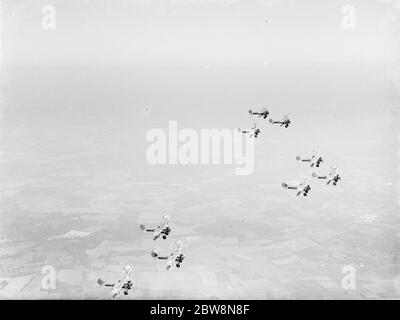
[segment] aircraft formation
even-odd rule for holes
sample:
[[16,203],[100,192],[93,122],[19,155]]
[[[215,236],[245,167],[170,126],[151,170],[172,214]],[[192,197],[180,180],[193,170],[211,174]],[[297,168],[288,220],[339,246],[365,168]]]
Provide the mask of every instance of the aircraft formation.
[[[179,269],[185,258],[183,251],[183,240],[179,240],[175,242],[175,248],[168,253],[161,254],[158,248],[153,249],[150,254],[155,261],[162,260],[166,261],[166,271],[175,268]],[[120,280],[114,283],[108,283],[99,278],[98,285],[113,288],[111,294],[113,298],[120,296],[121,294],[128,295],[130,290],[133,289],[133,266],[127,265],[123,271],[124,273]],[[152,233],[152,240],[156,241],[161,238],[165,241],[172,231],[170,224],[170,219],[169,215],[164,215],[160,223],[155,226],[147,226],[141,223],[139,227],[143,232]],[[311,189],[309,182],[309,178],[304,175],[300,181],[282,182],[282,188],[296,191],[296,196],[302,195],[307,196]],[[318,180],[326,180],[326,185],[331,185],[336,186],[341,179],[337,166],[332,166],[328,174],[318,174],[315,172],[312,173],[312,177]],[[305,163],[309,164],[311,168],[318,169],[325,161],[316,147],[312,152],[311,156],[302,157],[296,155],[296,160],[301,163]],[[281,127],[288,128],[291,123],[288,114],[284,114],[280,121],[269,118],[269,123],[273,124],[277,124]],[[256,122],[252,128],[245,130],[239,128],[238,130],[244,134],[249,134],[249,137],[257,138],[262,131],[257,126]],[[270,112],[266,107],[258,111],[252,111],[251,109],[247,112],[252,116],[256,116],[265,120],[269,116]]]
[[[151,255],[154,259],[161,260],[167,260],[166,265],[166,270],[170,270],[174,266],[179,268],[185,257],[182,252],[183,248],[183,240],[179,240],[175,242],[177,248],[166,255],[160,255],[159,249],[156,248],[152,250]],[[148,228],[141,224],[140,227],[141,230],[147,232],[153,232],[153,241],[156,241],[161,235],[164,241],[172,230],[169,225],[170,219],[168,215],[164,215],[160,224],[158,224],[156,228]]]
[[[124,269],[122,278],[114,283],[109,283],[99,278],[97,282],[99,286],[112,287],[111,295],[114,299],[122,294],[128,295],[130,290],[133,289],[134,284],[133,281],[133,266],[127,265]],[[166,271],[170,270],[175,267],[179,269],[186,256],[183,253],[183,240],[178,240],[175,242],[176,248],[169,253],[161,255],[158,248],[153,249],[149,255],[156,260],[166,260]],[[166,240],[172,230],[169,225],[170,221],[169,215],[164,215],[158,225],[154,227],[148,227],[141,223],[139,227],[143,232],[152,232],[152,240],[155,241],[160,238]]]
[[[285,182],[281,183],[283,188],[289,190],[296,190],[296,196],[303,194],[303,196],[307,196],[311,189],[309,182],[309,178],[304,175],[300,181]],[[337,166],[332,166],[328,174],[319,175],[315,172],[312,173],[312,177],[321,180],[326,180],[326,184],[330,185],[331,181],[335,187],[341,179]],[[311,168],[319,168],[324,161],[318,149],[314,149],[312,154],[310,157],[306,157],[296,156],[297,161],[305,163],[309,163]],[[274,120],[271,118],[269,118],[269,123],[273,124],[277,124],[281,127],[288,128],[292,121],[289,118],[289,114],[285,113],[280,120]],[[249,137],[257,138],[261,134],[261,129],[257,127],[257,121],[252,128],[245,130],[238,128],[239,131],[244,134],[249,134]],[[256,116],[257,117],[265,120],[271,114],[266,106],[259,111],[254,111],[249,109],[248,113],[252,116]]]
[[[296,182],[288,182],[290,183],[283,182],[281,186],[285,189],[297,190],[296,195],[298,196],[302,194],[306,197],[311,189],[309,182],[309,178],[307,176],[303,176],[300,182],[294,181]],[[319,175],[315,172],[312,173],[312,177],[322,180],[327,180],[325,185],[330,185],[331,181],[335,187],[341,179],[338,168],[336,166],[332,166],[328,174],[323,175]],[[310,163],[310,167],[319,168],[324,161],[320,154],[319,149],[314,149],[311,157],[305,158],[299,157],[301,156],[296,156],[296,160],[301,162]]]
[[[248,129],[243,129],[239,128],[238,131],[242,133],[247,134],[251,137],[257,138],[260,133],[261,133],[261,129],[257,127],[257,122],[255,122],[252,128]],[[289,114],[283,114],[281,120],[274,120],[271,118],[269,119],[269,123],[273,124],[277,124],[282,127],[288,128],[291,123],[291,121],[289,118]],[[249,109],[248,113],[253,116],[264,119],[267,119],[270,113],[267,107],[263,107],[260,111],[254,111],[250,109]]]

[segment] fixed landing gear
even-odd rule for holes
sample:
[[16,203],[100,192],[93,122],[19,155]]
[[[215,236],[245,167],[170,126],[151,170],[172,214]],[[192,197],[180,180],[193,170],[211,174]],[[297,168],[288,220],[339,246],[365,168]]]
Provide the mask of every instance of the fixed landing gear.
[[341,179],[339,175],[338,175],[334,177],[333,180],[333,185],[336,186],[340,179]]

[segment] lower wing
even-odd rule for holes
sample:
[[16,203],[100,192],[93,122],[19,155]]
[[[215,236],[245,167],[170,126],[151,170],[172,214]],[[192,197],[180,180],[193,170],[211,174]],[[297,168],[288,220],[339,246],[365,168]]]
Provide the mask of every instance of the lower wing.
[[115,284],[114,288],[111,293],[113,297],[118,296],[116,295],[120,295],[124,282],[120,281],[116,284]]

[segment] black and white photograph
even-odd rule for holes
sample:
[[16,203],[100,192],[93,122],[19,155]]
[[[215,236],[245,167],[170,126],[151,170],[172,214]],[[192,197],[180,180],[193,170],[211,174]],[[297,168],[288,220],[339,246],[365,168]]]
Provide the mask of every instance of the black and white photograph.
[[[247,313],[249,300],[400,300],[400,131],[400,0],[13,0],[0,0],[0,300],[154,300],[149,315],[174,313],[179,319],[185,312],[182,308],[169,309],[156,302],[196,300],[198,312]],[[231,308],[220,305],[214,311],[200,305],[205,301],[240,301]]]

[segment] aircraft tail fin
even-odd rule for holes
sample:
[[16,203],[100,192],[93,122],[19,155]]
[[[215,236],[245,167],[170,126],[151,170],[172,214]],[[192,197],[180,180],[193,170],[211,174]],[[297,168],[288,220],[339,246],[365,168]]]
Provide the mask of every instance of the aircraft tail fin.
[[157,258],[159,255],[159,250],[157,249],[153,249],[152,253],[151,251],[151,255],[153,258]]

